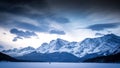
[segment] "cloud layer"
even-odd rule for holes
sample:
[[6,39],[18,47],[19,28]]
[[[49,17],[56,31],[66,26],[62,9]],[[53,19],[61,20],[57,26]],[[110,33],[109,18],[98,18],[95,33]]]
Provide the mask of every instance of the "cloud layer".
[[64,31],[56,30],[52,30],[51,29],[50,34],[54,34],[65,35],[65,32]]
[[95,36],[99,36],[104,35],[106,34],[99,33],[95,33]]
[[120,23],[108,23],[104,24],[97,24],[91,25],[85,28],[93,30],[94,31],[101,31],[107,29],[118,28],[116,27],[120,26]]
[[10,33],[17,35],[16,36],[13,40],[13,41],[17,41],[17,39],[30,38],[32,37],[30,36],[37,36],[37,34],[33,32],[27,31],[17,30],[19,29],[14,28],[10,30]]
[[[13,0],[1,0],[0,3],[0,25],[1,27],[5,27],[11,29],[11,27],[13,27],[23,29],[30,31],[38,32],[42,32],[52,34],[48,32],[52,29],[58,29],[56,28],[51,26],[52,23],[53,25],[52,21],[53,22],[57,24],[62,24],[60,25],[67,23],[69,23],[70,22],[68,18],[64,17],[61,16],[55,13],[53,13],[46,0],[39,0],[41,1],[37,0],[33,1],[34,0],[25,0],[27,1],[19,0],[21,1]],[[62,35],[58,33],[57,33],[55,34]]]
[[[104,34],[112,33],[120,35],[120,31],[119,33],[120,27],[119,28],[120,18],[120,7],[119,0],[0,0],[0,34],[1,38],[0,39],[0,44],[1,42],[5,43],[2,45],[10,45],[14,47],[15,46],[25,46],[29,45],[37,47],[38,46],[40,46],[40,44],[46,42],[51,42],[49,41],[57,38],[60,38],[71,41],[80,41],[84,39],[85,38],[92,37]],[[78,28],[82,28],[83,29],[78,29]],[[112,32],[107,32],[110,31]],[[19,41],[17,40],[20,39]],[[37,36],[37,40],[36,38]]]

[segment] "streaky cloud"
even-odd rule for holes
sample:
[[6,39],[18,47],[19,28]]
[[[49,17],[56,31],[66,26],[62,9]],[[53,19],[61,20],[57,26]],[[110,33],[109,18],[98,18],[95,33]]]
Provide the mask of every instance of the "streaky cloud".
[[99,33],[95,33],[95,36],[99,36],[104,35],[106,34]]
[[18,24],[16,24],[17,27],[22,28],[28,30],[40,32],[47,32],[49,30],[47,29],[51,29],[50,28],[49,24],[41,24],[40,26],[36,26],[31,24],[22,22],[18,22]]
[[49,16],[50,19],[57,22],[58,23],[65,24],[66,23],[70,23],[70,20],[67,18],[55,15],[51,15],[53,16]]
[[63,35],[67,34],[63,31],[59,30],[52,30],[51,29],[50,34],[54,34]]
[[116,23],[111,23],[99,24],[94,24],[87,27],[86,28],[86,29],[90,29],[94,31],[101,31],[106,29],[110,29],[117,28],[119,25],[120,27],[120,22]]

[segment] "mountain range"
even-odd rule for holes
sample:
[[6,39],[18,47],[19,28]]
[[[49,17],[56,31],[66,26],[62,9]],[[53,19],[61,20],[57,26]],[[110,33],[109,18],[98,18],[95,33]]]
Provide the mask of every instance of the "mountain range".
[[101,37],[93,38],[87,38],[84,40],[80,42],[70,42],[59,38],[55,40],[50,41],[50,43],[44,43],[39,47],[35,49],[35,48],[29,46],[29,47],[22,48],[18,49],[16,48],[7,50],[3,50],[2,53],[4,53],[13,57],[17,59],[26,60],[35,61],[56,62],[81,62],[95,58],[99,57],[108,56],[116,54],[120,54],[120,36],[118,36],[114,34],[108,34]]

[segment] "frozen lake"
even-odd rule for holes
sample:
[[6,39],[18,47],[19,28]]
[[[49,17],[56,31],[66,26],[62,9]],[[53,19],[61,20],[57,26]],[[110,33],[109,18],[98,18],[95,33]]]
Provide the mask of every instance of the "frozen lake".
[[46,63],[32,62],[28,63],[24,62],[17,62],[19,63],[11,62],[0,62],[0,68],[120,68],[120,64],[113,64],[99,63],[50,63],[52,64]]

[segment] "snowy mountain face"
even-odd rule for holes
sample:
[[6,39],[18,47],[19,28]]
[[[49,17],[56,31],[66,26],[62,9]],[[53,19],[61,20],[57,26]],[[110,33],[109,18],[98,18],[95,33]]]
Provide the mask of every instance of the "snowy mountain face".
[[68,43],[67,45],[65,45],[62,47],[61,48],[59,51],[62,52],[67,52],[72,53],[77,46],[78,48],[77,42],[72,42]]
[[116,53],[120,52],[120,37],[116,36],[112,34],[107,34],[109,35],[106,35],[102,37],[101,38],[101,42],[100,40],[101,45],[99,47],[98,45],[98,49],[100,50],[100,53],[104,53],[104,55],[111,54],[112,53]]
[[18,49],[16,48],[7,50],[3,50],[2,52],[13,57],[20,56],[24,56],[22,55],[28,54],[36,50],[34,48],[29,46],[29,47],[22,48]]
[[48,43],[43,43],[43,44],[35,50],[39,53],[46,53],[50,47]]
[[[85,55],[94,54],[92,53],[97,53],[99,55],[107,55],[116,53],[120,52],[120,37],[113,34],[109,34],[107,35],[102,36],[104,37],[92,38],[87,38],[81,42],[70,42],[60,39],[54,40],[49,43],[50,44],[45,45],[41,45],[40,48],[40,52],[43,53],[43,52],[46,53],[61,52],[67,52],[73,54],[78,57],[84,57]],[[42,50],[43,48],[44,50],[44,51]]]
[[44,53],[48,53],[59,52],[59,51],[63,46],[68,44],[69,42],[58,38],[58,39],[50,41],[49,45],[48,43],[43,43],[38,49],[37,47],[37,52]]
[[116,53],[120,52],[120,37],[116,36],[112,34],[107,34],[109,35],[106,35],[102,37],[96,38],[92,38],[94,39],[88,38],[86,39],[80,43],[80,47],[77,49],[79,50],[78,53],[80,56],[84,56],[88,54],[97,53],[98,55],[102,54],[103,55],[107,55]]
[[75,50],[77,50],[74,54],[79,57],[82,57],[89,54],[97,53],[99,55],[107,55],[116,53],[120,52],[120,37],[116,36],[113,34],[109,34],[102,37],[94,38],[88,38],[84,40],[81,42],[79,47],[77,47],[79,48]]
[[50,41],[50,43],[44,43],[39,47],[37,49],[31,48],[33,47],[28,47],[20,49],[15,49],[4,51],[2,52],[5,53],[12,56],[20,56],[31,53],[32,52],[36,52],[42,54],[47,54],[56,52],[59,53],[66,52],[74,55],[81,58],[88,56],[95,57],[98,55],[99,56],[103,56],[107,55],[120,53],[120,37],[113,34],[108,34],[101,37],[95,38],[87,38],[81,42],[69,42],[65,40],[59,39],[59,38],[55,40]]

